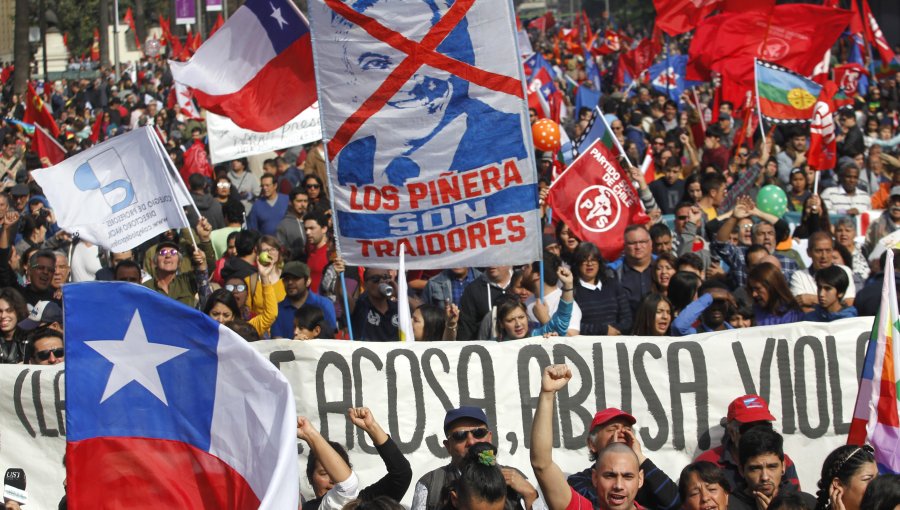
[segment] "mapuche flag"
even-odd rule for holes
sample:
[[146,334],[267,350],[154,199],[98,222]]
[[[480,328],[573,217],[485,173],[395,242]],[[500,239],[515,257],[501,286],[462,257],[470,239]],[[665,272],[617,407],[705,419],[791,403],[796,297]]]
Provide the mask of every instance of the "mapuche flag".
[[766,121],[777,123],[805,123],[811,120],[816,99],[822,89],[820,85],[788,69],[760,60],[755,61],[755,76],[760,112]]
[[629,224],[644,224],[650,220],[643,211],[640,200],[628,176],[621,168],[610,150],[606,147],[601,139],[596,139],[567,169],[551,186],[548,202],[561,220],[566,223],[579,239],[596,244],[605,260],[616,260],[624,249],[624,231]]

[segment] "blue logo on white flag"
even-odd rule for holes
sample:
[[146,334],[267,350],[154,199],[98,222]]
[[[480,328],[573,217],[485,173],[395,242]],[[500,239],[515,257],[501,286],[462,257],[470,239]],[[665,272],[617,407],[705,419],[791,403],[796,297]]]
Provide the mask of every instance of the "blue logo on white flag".
[[103,152],[83,163],[75,171],[73,177],[74,184],[80,190],[89,195],[83,200],[106,202],[109,206],[109,212],[94,221],[101,221],[109,214],[115,213],[129,206],[135,202],[135,192],[122,160],[114,148]]

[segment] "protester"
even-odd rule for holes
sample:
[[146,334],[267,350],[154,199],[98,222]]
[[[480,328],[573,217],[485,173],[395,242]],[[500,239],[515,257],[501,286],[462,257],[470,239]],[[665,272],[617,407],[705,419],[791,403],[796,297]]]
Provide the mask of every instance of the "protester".
[[[450,458],[450,463],[425,474],[416,483],[413,498],[410,508],[414,510],[435,510],[441,507],[442,495],[454,485],[461,475],[460,469],[468,453],[473,446],[480,443],[493,444],[493,435],[489,428],[486,414],[479,408],[467,406],[457,408],[448,410],[445,416],[443,428],[446,439],[442,442]],[[527,510],[540,504],[537,491],[522,473],[515,469],[501,466],[507,488],[505,495],[508,505],[515,507],[522,505]]]
[[598,508],[602,510],[636,510],[635,499],[645,480],[637,454],[625,444],[614,442],[597,451],[593,469],[592,480],[597,496],[595,505],[567,484],[564,473],[552,459],[552,416],[556,393],[566,385],[573,375],[567,365],[550,365],[544,369],[541,381],[541,389],[532,425],[531,452],[531,464],[549,510],[565,510]]
[[812,495],[800,492],[785,477],[785,467],[782,436],[770,428],[762,427],[754,427],[742,434],[738,446],[738,459],[743,481],[742,490],[735,490],[731,495],[736,501],[745,504],[743,508],[765,510],[774,497],[785,492],[794,491],[798,492],[807,508],[815,508],[816,501]]
[[857,310],[851,305],[845,304],[844,299],[848,287],[852,283],[845,272],[840,266],[833,265],[816,272],[815,278],[817,289],[817,303],[810,312],[804,315],[804,320],[818,322],[827,322],[857,316]]
[[900,505],[900,475],[894,474],[886,474],[876,478],[870,482],[866,490],[860,505],[860,510],[886,510],[895,509],[897,505]]
[[260,193],[258,199],[254,201],[254,205],[247,218],[247,224],[248,228],[259,231],[264,235],[274,236],[278,227],[288,210],[289,206],[289,200],[287,196],[277,192],[276,177],[269,173],[265,173],[260,179]]
[[678,487],[683,510],[727,510],[731,491],[731,485],[720,468],[711,462],[703,461],[697,461],[685,467],[682,471],[679,480]]
[[[525,304],[521,301],[506,301],[497,307],[497,322],[496,329],[499,333],[497,340],[508,340],[521,339],[533,336],[550,335],[566,336],[568,330],[574,302],[573,276],[568,269],[559,266],[557,273],[561,286],[562,293],[558,304],[558,308],[547,323],[537,328],[530,328]],[[539,302],[535,302],[536,307],[545,306]]]
[[0,288],[0,334],[3,338],[0,342],[0,364],[16,364],[24,361],[25,339],[26,334],[20,325],[28,316],[27,304],[19,292],[9,287]]
[[457,340],[472,340],[477,339],[479,327],[482,321],[493,309],[496,303],[501,296],[512,293],[511,282],[514,270],[509,266],[494,266],[488,268],[476,279],[466,286],[461,297],[459,306],[460,310],[459,329],[457,335]]
[[399,331],[398,304],[396,299],[397,285],[392,272],[382,269],[366,268],[364,275],[364,291],[351,307],[351,320],[355,339],[373,341],[399,341]]
[[764,325],[783,324],[795,322],[802,320],[802,312],[799,305],[790,291],[782,273],[776,266],[770,263],[761,263],[751,269],[748,275],[748,288],[754,303],[754,320],[757,325]]
[[53,365],[65,362],[65,355],[63,333],[57,329],[47,326],[34,329],[27,337],[27,345],[25,353],[25,358],[29,364],[44,365]]
[[671,303],[665,296],[655,293],[650,293],[641,302],[635,316],[633,329],[631,333],[636,336],[666,336],[672,323],[672,307]]
[[632,325],[632,315],[627,293],[621,287],[614,277],[608,274],[605,262],[597,246],[592,243],[581,243],[572,257],[572,269],[578,281],[574,284],[575,290],[575,300],[582,312],[581,333],[585,335],[596,335],[613,336],[630,332]]
[[846,510],[859,510],[868,485],[878,476],[878,468],[875,461],[874,450],[870,445],[860,446],[849,444],[837,448],[827,456],[822,466],[821,475],[818,485],[816,510],[830,510],[842,508]]
[[449,501],[445,501],[441,508],[468,509],[478,508],[486,510],[500,510],[505,508],[507,487],[504,475],[496,461],[497,452],[495,447],[488,443],[477,443],[470,448],[462,462],[460,470],[460,475],[449,492]]
[[304,503],[304,510],[340,510],[344,505],[358,497],[360,491],[358,475],[352,471],[346,451],[338,443],[331,443],[320,434],[305,417],[297,417],[297,437],[305,442],[310,449],[306,470],[307,478],[313,489],[316,499]]

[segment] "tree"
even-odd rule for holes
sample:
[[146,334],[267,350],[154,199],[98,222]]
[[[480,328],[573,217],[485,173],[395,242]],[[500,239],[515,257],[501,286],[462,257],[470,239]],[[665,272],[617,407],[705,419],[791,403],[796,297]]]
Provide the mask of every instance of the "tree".
[[30,12],[28,0],[16,0],[15,5],[14,48],[14,62],[15,68],[13,86],[13,92],[20,95],[25,93],[30,72],[31,56],[31,50],[28,38],[30,19]]

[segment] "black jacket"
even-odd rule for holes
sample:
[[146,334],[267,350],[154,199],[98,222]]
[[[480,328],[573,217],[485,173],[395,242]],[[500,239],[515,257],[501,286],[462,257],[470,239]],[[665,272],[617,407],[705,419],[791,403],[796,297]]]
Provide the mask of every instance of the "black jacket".
[[487,276],[482,274],[465,288],[460,301],[460,316],[458,324],[457,340],[475,340],[482,320],[496,304],[498,299],[509,293],[511,289],[503,289],[489,281]]

